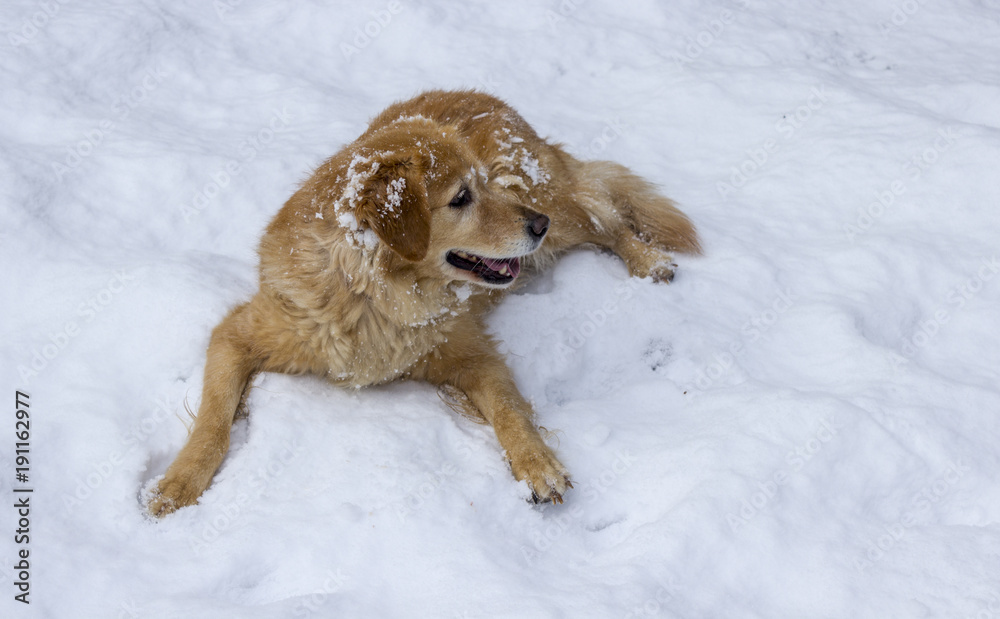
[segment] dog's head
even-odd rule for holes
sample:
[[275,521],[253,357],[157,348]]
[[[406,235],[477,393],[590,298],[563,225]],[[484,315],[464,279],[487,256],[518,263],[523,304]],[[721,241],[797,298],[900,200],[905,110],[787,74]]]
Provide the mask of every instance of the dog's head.
[[425,119],[416,118],[398,123],[369,136],[363,141],[359,167],[366,173],[353,176],[348,174],[347,193],[354,197],[354,223],[362,230],[370,230],[395,258],[416,267],[428,275],[441,275],[450,280],[465,280],[489,287],[505,287],[514,282],[521,270],[521,259],[539,248],[549,227],[549,218],[527,207],[521,195],[495,179],[491,180],[484,165],[454,130]]

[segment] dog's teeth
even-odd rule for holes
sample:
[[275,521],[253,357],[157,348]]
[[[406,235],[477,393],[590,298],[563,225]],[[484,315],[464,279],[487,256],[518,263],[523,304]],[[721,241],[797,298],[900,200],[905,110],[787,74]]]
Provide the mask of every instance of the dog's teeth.
[[499,273],[503,275],[507,275],[508,274],[508,270],[507,265],[504,265],[500,268]]

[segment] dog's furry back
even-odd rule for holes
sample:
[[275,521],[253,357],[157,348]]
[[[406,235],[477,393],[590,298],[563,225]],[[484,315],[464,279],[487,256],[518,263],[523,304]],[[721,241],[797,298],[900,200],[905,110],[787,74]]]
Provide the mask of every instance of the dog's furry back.
[[[565,249],[587,243],[605,245],[608,238],[636,235],[644,242],[657,249],[697,254],[701,251],[694,225],[671,201],[659,194],[654,186],[620,164],[607,161],[580,161],[560,146],[542,139],[514,108],[493,96],[473,91],[429,91],[413,99],[390,106],[373,120],[365,135],[371,134],[401,119],[422,116],[445,125],[455,125],[463,137],[484,161],[490,162],[490,175],[505,180],[512,191],[520,192],[531,207],[549,216],[553,222],[550,234],[542,248],[531,257],[535,263],[548,263]],[[641,277],[649,273],[632,272]]]

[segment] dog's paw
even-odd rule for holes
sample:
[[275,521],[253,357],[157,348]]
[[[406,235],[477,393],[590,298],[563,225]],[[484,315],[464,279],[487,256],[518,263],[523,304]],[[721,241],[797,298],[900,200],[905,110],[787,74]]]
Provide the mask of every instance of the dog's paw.
[[655,282],[662,282],[669,283],[674,279],[676,266],[678,265],[668,261],[655,264],[649,271],[649,275],[653,280]]
[[635,236],[628,235],[618,240],[615,250],[624,261],[633,277],[644,278],[650,278],[657,282],[669,282],[673,280],[677,266],[673,261],[673,257],[671,253],[660,247],[648,243]]
[[190,479],[186,479],[168,475],[159,481],[146,495],[146,503],[148,512],[154,517],[161,518],[183,507],[195,504],[205,488]]
[[528,451],[520,457],[511,459],[511,468],[516,479],[526,481],[532,491],[532,502],[537,503],[562,503],[565,492],[573,487],[566,470],[548,447],[543,444],[538,448]]

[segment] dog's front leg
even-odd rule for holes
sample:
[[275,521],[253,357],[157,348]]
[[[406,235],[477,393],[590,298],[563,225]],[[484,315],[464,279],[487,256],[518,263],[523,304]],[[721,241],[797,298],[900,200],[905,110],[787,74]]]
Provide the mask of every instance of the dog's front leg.
[[449,339],[462,344],[443,344],[424,360],[414,377],[421,377],[436,385],[450,385],[462,391],[494,429],[500,444],[506,454],[515,479],[527,481],[531,488],[535,502],[562,502],[562,495],[572,486],[566,470],[543,440],[532,420],[533,412],[530,406],[519,392],[503,359],[487,336],[479,332],[474,338],[457,337]]
[[150,513],[159,518],[184,506],[194,504],[209,484],[229,449],[231,427],[235,414],[258,364],[252,356],[240,323],[247,305],[234,309],[213,332],[207,354],[202,398],[199,411],[187,442],[154,491],[148,506]]

